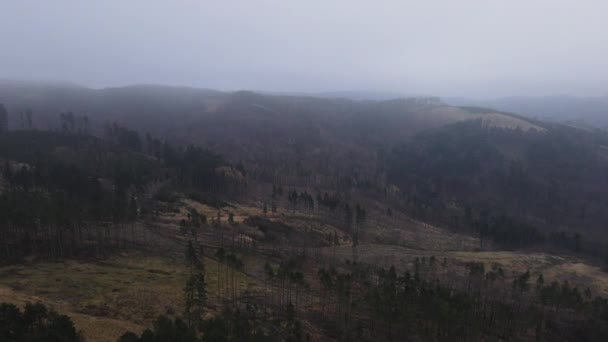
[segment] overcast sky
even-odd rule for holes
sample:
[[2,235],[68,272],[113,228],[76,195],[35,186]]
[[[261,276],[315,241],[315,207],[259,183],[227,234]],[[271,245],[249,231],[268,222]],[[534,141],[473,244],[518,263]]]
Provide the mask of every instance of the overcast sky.
[[149,83],[196,86],[228,90],[241,89],[308,92],[350,90],[396,91],[407,94],[480,97],[493,96],[565,94],[582,95],[608,95],[608,0],[428,0],[410,1],[367,0],[120,0],[0,0],[0,78],[15,79],[68,81],[96,87]]

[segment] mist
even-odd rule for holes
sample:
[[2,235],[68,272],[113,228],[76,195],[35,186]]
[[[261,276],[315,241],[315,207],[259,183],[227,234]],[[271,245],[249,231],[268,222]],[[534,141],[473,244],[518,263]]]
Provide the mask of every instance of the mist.
[[104,87],[146,83],[192,86],[227,90],[246,89],[287,92],[314,92],[348,90],[368,90],[443,96],[462,96],[478,98],[500,96],[565,94],[583,96],[605,95],[608,85],[608,33],[605,22],[608,5],[605,1],[564,1],[560,0],[512,1],[465,0],[459,1],[280,1],[276,0],[226,1],[73,1],[68,0],[40,1],[3,1],[0,7],[0,79],[66,81],[93,87]]

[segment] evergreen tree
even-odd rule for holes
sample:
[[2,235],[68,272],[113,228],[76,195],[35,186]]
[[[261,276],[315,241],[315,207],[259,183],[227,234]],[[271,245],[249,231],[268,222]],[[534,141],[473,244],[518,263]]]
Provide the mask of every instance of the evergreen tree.
[[202,321],[202,317],[207,300],[207,294],[205,278],[204,262],[199,258],[192,242],[193,241],[189,241],[187,247],[185,255],[187,265],[189,269],[189,275],[184,288],[185,312],[185,317],[188,325],[200,328]]
[[0,303],[0,341],[39,342],[37,341],[52,342],[80,342],[85,340],[77,330],[76,330],[71,319],[67,316],[59,314],[40,303],[36,304],[27,303],[24,308],[23,312],[13,304]]

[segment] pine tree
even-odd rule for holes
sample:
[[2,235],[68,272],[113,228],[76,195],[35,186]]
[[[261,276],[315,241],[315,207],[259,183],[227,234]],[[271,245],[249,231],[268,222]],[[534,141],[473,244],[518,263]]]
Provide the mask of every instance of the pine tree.
[[204,264],[202,260],[198,256],[193,244],[192,241],[189,241],[185,255],[187,265],[189,269],[189,276],[184,287],[185,315],[188,325],[200,328],[202,321],[202,316],[204,312],[204,307],[207,301],[207,292],[206,288]]

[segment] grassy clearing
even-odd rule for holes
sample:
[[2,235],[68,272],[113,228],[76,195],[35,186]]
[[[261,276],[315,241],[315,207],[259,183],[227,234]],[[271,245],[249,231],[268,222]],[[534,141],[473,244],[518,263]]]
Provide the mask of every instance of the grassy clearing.
[[181,312],[182,294],[181,289],[185,281],[186,274],[183,266],[173,264],[163,259],[136,255],[121,255],[99,262],[67,261],[63,263],[42,263],[1,269],[0,284],[19,292],[70,304],[75,311],[95,316],[103,316],[129,320],[138,323],[148,322],[160,314]]
[[538,275],[542,273],[546,282],[557,281],[568,281],[573,285],[583,289],[589,287],[595,295],[608,296],[608,273],[602,271],[599,267],[590,265],[572,257],[560,256],[543,253],[532,253],[501,251],[487,252],[459,252],[449,253],[448,257],[464,262],[474,261],[479,262],[483,262],[488,266],[494,263],[500,264],[505,270],[511,274],[520,273],[530,270],[534,281]]
[[365,232],[371,239],[380,244],[395,245],[423,251],[469,251],[478,248],[479,244],[476,238],[467,235],[455,233],[445,229],[413,220],[405,219],[407,220],[390,220],[382,222],[370,222]]
[[[413,270],[415,258],[429,258],[434,255],[439,264],[446,257],[449,272],[465,275],[469,271],[464,267],[467,262],[483,262],[488,270],[492,264],[497,264],[505,270],[508,280],[528,270],[531,272],[531,282],[534,282],[539,274],[543,274],[546,283],[553,281],[566,281],[584,291],[588,286],[595,295],[608,296],[608,274],[598,267],[585,263],[581,260],[566,256],[561,256],[543,253],[531,253],[512,251],[459,251],[449,252],[438,250],[422,250],[399,246],[378,244],[362,244],[358,246],[357,256],[359,261],[386,267],[393,265],[399,270]],[[327,257],[335,256],[337,261],[342,261],[353,258],[353,247],[346,245],[334,247],[326,247],[319,250]]]
[[602,270],[598,267],[574,261],[575,262],[567,262],[549,269],[545,273],[548,278],[563,280],[567,280],[572,284],[581,288],[589,287],[595,294],[608,297],[608,273]]
[[[5,301],[22,304],[28,301],[46,303],[73,317],[78,329],[82,330],[89,341],[113,341],[128,328],[136,330],[148,325],[160,314],[177,315],[183,311],[183,288],[187,275],[187,271],[184,266],[162,258],[131,253],[118,255],[99,262],[67,261],[62,263],[41,263],[0,268],[0,301]],[[212,302],[217,302],[217,263],[210,259],[205,259],[209,295]],[[242,289],[256,287],[255,282],[241,272],[235,272],[235,279]]]
[[517,272],[524,272],[528,270],[536,272],[542,272],[547,269],[566,262],[567,258],[559,256],[542,253],[530,253],[506,251],[481,251],[477,252],[453,252],[448,254],[451,258],[465,262],[473,261],[476,262],[483,262],[489,265],[493,263],[499,263],[505,270],[509,270]]
[[[233,219],[235,223],[240,223],[251,216],[263,215],[263,208],[259,206],[259,208],[242,204],[237,204],[231,203],[232,206],[219,209],[222,222],[227,222],[230,212],[234,215]],[[180,219],[187,217],[188,209],[191,208],[195,209],[200,213],[206,215],[209,219],[217,217],[218,209],[190,199],[183,199],[182,202],[184,206],[180,208],[180,215],[178,215]],[[268,211],[270,214],[270,207],[268,207]]]

